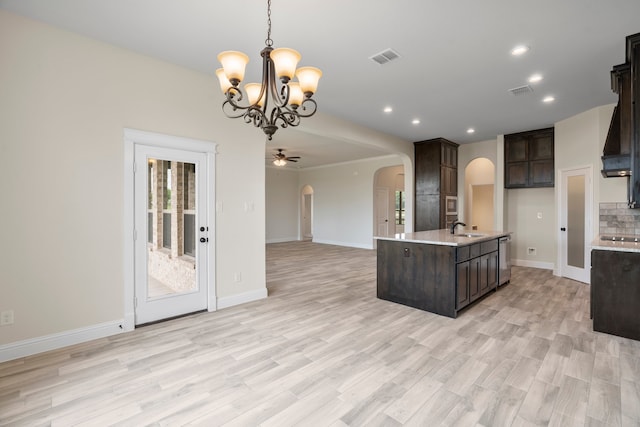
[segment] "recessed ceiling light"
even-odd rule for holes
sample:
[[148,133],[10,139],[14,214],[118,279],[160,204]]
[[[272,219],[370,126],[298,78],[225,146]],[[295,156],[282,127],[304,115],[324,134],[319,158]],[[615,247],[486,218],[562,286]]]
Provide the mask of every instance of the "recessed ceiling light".
[[466,132],[469,134],[473,134],[475,131],[476,130],[472,128],[468,128]]
[[528,51],[529,51],[530,48],[528,46],[522,45],[518,45],[520,46],[517,46],[511,50],[511,54],[514,56],[518,56],[522,55]]
[[556,100],[555,99],[553,96],[545,96],[547,97],[543,98],[543,102],[546,103],[550,103]]
[[540,82],[543,78],[541,74],[534,74],[530,76],[528,80],[529,83],[535,83]]
[[386,113],[391,113],[393,111],[392,107],[388,106],[386,107],[385,107],[383,111]]
[[420,124],[420,120],[418,119],[413,119],[412,124],[416,125]]

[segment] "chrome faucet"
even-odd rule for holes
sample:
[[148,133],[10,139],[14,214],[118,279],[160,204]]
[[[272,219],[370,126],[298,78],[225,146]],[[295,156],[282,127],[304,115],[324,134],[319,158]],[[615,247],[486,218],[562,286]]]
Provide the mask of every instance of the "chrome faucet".
[[455,230],[455,227],[459,225],[466,226],[466,224],[460,221],[456,220],[456,222],[455,220],[451,226],[451,231],[450,229],[451,234],[454,234]]

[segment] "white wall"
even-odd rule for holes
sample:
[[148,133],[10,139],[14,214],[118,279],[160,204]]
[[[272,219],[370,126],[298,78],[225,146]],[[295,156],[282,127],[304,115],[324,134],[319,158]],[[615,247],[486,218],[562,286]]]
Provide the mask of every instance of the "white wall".
[[384,167],[397,165],[402,160],[397,156],[386,156],[380,158],[346,163],[324,167],[308,168],[300,171],[299,189],[308,184],[314,189],[313,224],[314,234],[313,238],[314,242],[371,249],[373,245],[374,178],[377,170]]
[[294,169],[267,167],[266,172],[265,194],[266,210],[266,243],[272,243],[300,240],[300,212],[301,194],[298,183],[299,178],[298,171]]

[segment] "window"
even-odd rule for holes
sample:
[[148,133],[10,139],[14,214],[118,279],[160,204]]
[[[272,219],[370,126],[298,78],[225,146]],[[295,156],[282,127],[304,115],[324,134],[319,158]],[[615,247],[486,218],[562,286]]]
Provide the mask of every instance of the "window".
[[395,195],[395,225],[405,225],[405,197],[403,191],[396,190]]

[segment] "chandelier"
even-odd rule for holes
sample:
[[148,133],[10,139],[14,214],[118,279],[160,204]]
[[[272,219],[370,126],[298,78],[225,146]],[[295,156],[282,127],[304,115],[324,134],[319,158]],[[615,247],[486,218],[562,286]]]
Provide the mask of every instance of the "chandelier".
[[[314,115],[318,105],[312,97],[315,92],[322,73],[317,67],[306,67],[296,68],[301,56],[297,51],[287,48],[273,48],[273,41],[271,37],[271,0],[267,0],[267,16],[268,30],[265,42],[266,47],[261,51],[263,67],[261,83],[249,83],[244,85],[244,92],[238,87],[244,78],[245,68],[249,58],[244,53],[235,51],[224,51],[217,56],[223,67],[215,71],[226,99],[221,106],[228,118],[243,118],[245,122],[261,128],[270,140],[279,127],[298,126],[301,118]],[[246,93],[247,103],[243,102]],[[298,81],[292,81],[295,75]],[[279,80],[277,84],[276,75]]]

